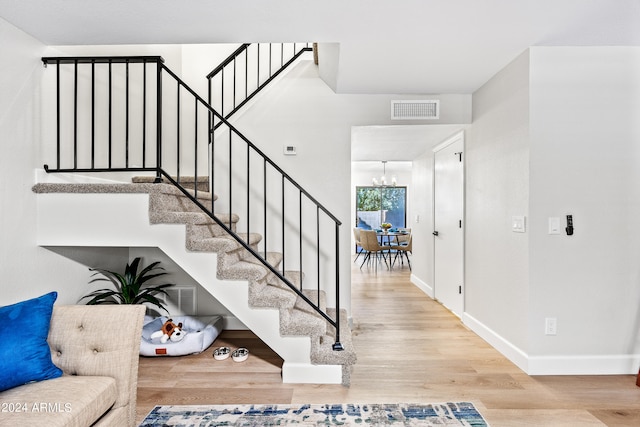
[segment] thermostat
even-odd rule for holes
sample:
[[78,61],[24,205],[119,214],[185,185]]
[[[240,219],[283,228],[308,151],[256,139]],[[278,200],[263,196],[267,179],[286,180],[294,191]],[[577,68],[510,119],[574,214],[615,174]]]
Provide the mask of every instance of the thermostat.
[[284,154],[287,155],[296,155],[296,147],[292,145],[285,145],[284,148]]

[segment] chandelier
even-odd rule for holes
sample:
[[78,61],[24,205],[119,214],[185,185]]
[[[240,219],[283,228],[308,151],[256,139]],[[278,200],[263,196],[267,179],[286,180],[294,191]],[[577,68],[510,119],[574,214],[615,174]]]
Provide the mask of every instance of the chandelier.
[[[382,161],[383,167],[383,174],[379,181],[375,176],[372,180],[373,186],[380,187],[385,187],[389,185],[387,182],[386,175],[386,165],[387,161]],[[397,184],[397,179],[395,175],[392,175],[391,180],[391,186],[396,186]]]

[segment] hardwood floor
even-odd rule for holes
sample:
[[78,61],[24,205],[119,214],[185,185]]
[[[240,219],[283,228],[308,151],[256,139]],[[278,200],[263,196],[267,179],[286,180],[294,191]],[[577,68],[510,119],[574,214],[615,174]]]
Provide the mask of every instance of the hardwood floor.
[[[138,389],[138,423],[156,404],[327,403],[371,403],[472,401],[492,427],[539,426],[640,426],[640,388],[635,385],[636,375],[608,376],[528,376],[463,325],[456,317],[409,282],[410,271],[406,266],[389,271],[379,267],[377,271],[353,264],[352,281],[352,309],[354,337],[358,360],[352,374],[350,387],[335,385],[282,384],[280,374],[282,360],[249,331],[224,331],[209,350],[199,355],[170,358],[141,358]],[[224,344],[233,348],[243,346],[250,350],[249,360],[240,363],[213,360],[212,350]]]

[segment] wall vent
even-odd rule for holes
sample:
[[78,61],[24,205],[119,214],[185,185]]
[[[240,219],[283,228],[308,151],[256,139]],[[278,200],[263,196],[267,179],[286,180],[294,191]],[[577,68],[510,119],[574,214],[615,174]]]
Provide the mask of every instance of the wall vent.
[[171,315],[188,315],[192,316],[197,315],[197,291],[195,286],[184,286],[176,286],[165,288],[168,295],[159,294],[158,297],[164,304]]
[[439,119],[439,100],[422,100],[400,101],[391,101],[391,120],[420,120]]

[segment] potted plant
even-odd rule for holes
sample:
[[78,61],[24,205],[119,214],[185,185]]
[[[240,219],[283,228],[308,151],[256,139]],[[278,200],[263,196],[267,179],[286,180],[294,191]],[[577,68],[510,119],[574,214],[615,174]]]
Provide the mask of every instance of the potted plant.
[[136,304],[149,303],[167,312],[167,310],[162,303],[157,297],[158,293],[168,295],[164,289],[175,284],[164,284],[152,285],[147,282],[157,277],[167,274],[161,266],[159,261],[154,262],[143,269],[138,273],[141,257],[136,257],[131,263],[126,265],[124,274],[98,268],[90,268],[90,271],[94,271],[93,278],[89,283],[101,281],[106,281],[110,282],[114,285],[114,289],[105,288],[94,291],[79,300],[90,298],[87,305],[108,304]]

